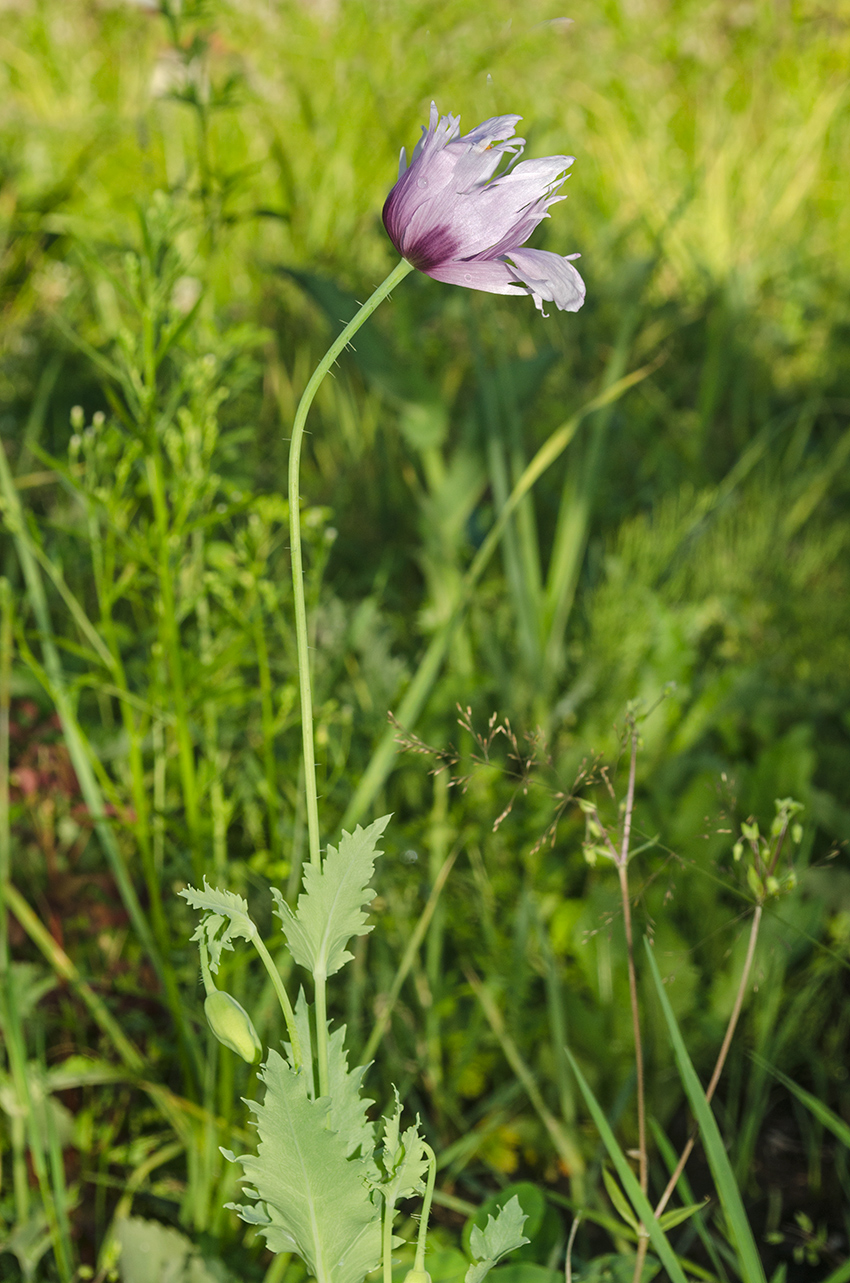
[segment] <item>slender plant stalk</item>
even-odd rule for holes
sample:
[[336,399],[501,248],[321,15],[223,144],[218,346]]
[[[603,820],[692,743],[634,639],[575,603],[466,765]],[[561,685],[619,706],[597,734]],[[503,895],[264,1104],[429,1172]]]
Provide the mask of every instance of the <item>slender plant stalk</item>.
[[[751,926],[747,952],[733,1008],[711,1079],[705,1093],[707,1102],[711,1102],[719,1081],[731,1044],[742,1007],[752,965],[764,906],[757,904]],[[663,1213],[685,1167],[696,1142],[698,1130],[694,1128],[673,1171],[666,1187],[655,1209],[656,1219]]]
[[577,1214],[573,1220],[567,1244],[565,1266],[565,1283],[572,1283],[572,1252],[575,1239],[581,1220],[581,1214]]
[[[637,729],[632,723],[629,776],[621,846],[616,860],[621,896],[627,952],[630,1001],[635,1051],[638,1135],[639,1184],[644,1195],[648,1187],[648,1170],[646,1136],[644,1068],[638,996],[634,958],[634,946],[628,878],[628,863],[634,803],[637,751]],[[649,1241],[644,1227],[640,1225],[633,1278],[633,1283],[641,1282]]]
[[13,649],[13,600],[9,581],[4,576],[0,580],[0,988],[5,981],[9,966],[8,921],[5,887],[11,876],[11,845],[9,799],[9,773],[11,672]]
[[277,967],[259,933],[255,931],[252,937],[252,942],[260,955],[280,1003],[286,1024],[292,1050],[293,1060],[293,1068],[297,1071],[301,1068],[303,1057],[294,1014],[289,998]]
[[422,1272],[426,1272],[425,1258],[428,1226],[435,1185],[437,1164],[436,1156],[432,1148],[426,1144],[422,1146],[429,1160],[429,1168],[425,1194],[422,1207],[413,1270]]
[[[297,407],[290,444],[288,485],[291,561],[300,692],[305,790],[310,861],[316,868],[321,869],[320,840],[308,631],[301,542],[300,499],[300,460],[307,415],[320,385],[338,357],[364,323],[392,290],[414,267],[403,258],[362,306],[328,350],[311,377]],[[317,1055],[320,1095],[327,1095],[329,1087],[327,1018],[326,1013],[326,976],[315,976]],[[288,1027],[291,1020],[285,1011]]]
[[289,456],[288,487],[292,574],[301,706],[303,748],[310,861],[320,868],[321,863],[309,650],[300,525],[300,458],[307,415],[320,385],[336,360],[360,328],[392,290],[414,267],[402,259],[358,311],[331,346],[313,373],[301,398],[294,419]]
[[648,1172],[646,1138],[644,1069],[640,1025],[640,1018],[634,957],[634,948],[628,880],[628,859],[634,803],[637,745],[637,730],[632,727],[629,777],[622,842],[618,862],[618,871],[623,910],[627,950],[631,1011],[635,1046],[638,1129],[639,1167],[639,1181],[644,1194],[648,1187]]
[[394,1216],[394,1205],[386,1193],[384,1199],[385,1203],[382,1242],[383,1283],[393,1283],[392,1272],[392,1228]]

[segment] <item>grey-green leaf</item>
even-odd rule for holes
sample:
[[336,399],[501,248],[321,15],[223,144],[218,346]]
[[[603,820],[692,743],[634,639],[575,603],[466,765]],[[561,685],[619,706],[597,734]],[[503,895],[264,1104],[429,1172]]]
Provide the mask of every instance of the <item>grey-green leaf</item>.
[[[211,970],[215,975],[218,971],[222,950],[233,950],[232,940],[238,938],[252,940],[257,934],[256,927],[249,915],[247,901],[238,894],[210,887],[205,878],[202,891],[189,887],[179,893],[191,907],[204,913],[205,917],[193,935],[193,940],[203,939],[208,949]],[[222,934],[218,934],[223,926]]]
[[357,825],[353,835],[343,831],[339,849],[329,845],[321,867],[309,863],[304,872],[304,890],[300,896],[294,913],[278,891],[273,891],[276,907],[292,955],[299,964],[308,968],[317,979],[335,974],[352,956],[345,948],[352,936],[367,934],[372,928],[362,907],[374,898],[376,892],[369,885],[378,851],[376,845],[391,817],[386,815],[364,829]]
[[380,1214],[370,1198],[365,1179],[365,1166],[359,1159],[346,1158],[346,1145],[340,1135],[326,1127],[328,1100],[310,1100],[304,1073],[295,1073],[276,1052],[271,1052],[261,1074],[267,1090],[262,1104],[248,1102],[256,1115],[260,1139],[257,1156],[247,1155],[239,1157],[246,1177],[256,1187],[246,1192],[260,1203],[257,1208],[236,1208],[244,1219],[258,1225],[272,1251],[297,1251],[319,1283],[361,1283],[366,1274],[377,1266],[381,1256]]
[[392,1207],[400,1200],[424,1191],[423,1177],[427,1169],[428,1161],[423,1148],[424,1143],[418,1131],[419,1119],[402,1133],[400,1129],[402,1106],[396,1090],[396,1106],[392,1115],[384,1118],[384,1139],[382,1160],[385,1176],[379,1187],[387,1203]]
[[527,1216],[522,1211],[518,1198],[515,1194],[500,1210],[496,1218],[489,1216],[484,1231],[474,1225],[470,1235],[470,1250],[477,1261],[468,1268],[464,1283],[480,1283],[504,1255],[531,1241],[522,1233]]

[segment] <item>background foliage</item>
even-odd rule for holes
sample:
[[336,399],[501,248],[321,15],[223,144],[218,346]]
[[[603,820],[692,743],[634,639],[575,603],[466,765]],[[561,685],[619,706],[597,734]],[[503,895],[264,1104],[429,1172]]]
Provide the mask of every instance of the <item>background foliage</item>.
[[[155,1249],[184,1268],[262,1278],[267,1259],[222,1204],[236,1191],[217,1147],[243,1132],[249,1072],[207,1035],[182,886],[205,876],[246,896],[271,937],[270,880],[293,898],[304,842],[284,491],[288,427],[307,377],[338,327],[394,263],[379,217],[401,145],[414,143],[432,97],[470,126],[492,113],[521,112],[530,154],[575,153],[568,200],[544,227],[541,247],[580,253],[589,299],[581,313],[540,318],[530,305],[408,278],[324,385],[313,413],[304,480],[325,839],[357,818],[393,812],[374,908],[377,924],[333,998],[357,1055],[378,1053],[368,1083],[383,1108],[395,1082],[438,1153],[443,1240],[430,1272],[452,1280],[458,1229],[474,1207],[517,1179],[547,1190],[525,1260],[547,1268],[564,1248],[560,1206],[581,1193],[609,1216],[598,1149],[561,1048],[566,1037],[617,1126],[633,1140],[632,1050],[615,873],[582,857],[583,817],[568,799],[579,772],[607,770],[619,796],[622,721],[629,706],[641,717],[634,889],[639,930],[650,930],[697,1067],[709,1070],[735,994],[752,897],[730,854],[741,819],[771,820],[775,798],[792,795],[806,805],[797,889],[767,914],[741,1036],[719,1095],[719,1115],[766,1262],[794,1279],[823,1279],[848,1256],[847,1153],[748,1054],[755,1050],[848,1118],[850,873],[848,276],[847,93],[850,11],[844,3],[575,2],[567,19],[544,3],[174,0],[155,7],[79,0],[5,0],[0,27],[0,430],[10,473],[3,482],[2,570],[11,585],[10,839],[12,997],[4,1006],[3,1277],[70,1278],[80,1263],[104,1275],[116,1258],[115,1210],[172,1224]],[[581,413],[570,444],[523,501],[472,592],[463,576],[528,461],[561,425]],[[680,1144],[688,1123],[658,1010],[647,987],[650,1113]],[[407,724],[419,741],[378,772],[374,755],[432,644],[447,650]],[[271,990],[237,958],[226,980],[271,1045],[279,1036]],[[586,1278],[618,1277],[608,1238],[591,1228],[577,1242]],[[605,409],[584,413],[593,396],[636,368],[644,377]],[[469,976],[482,976],[503,1023],[489,1021]],[[558,1153],[527,1082],[567,1137]]]

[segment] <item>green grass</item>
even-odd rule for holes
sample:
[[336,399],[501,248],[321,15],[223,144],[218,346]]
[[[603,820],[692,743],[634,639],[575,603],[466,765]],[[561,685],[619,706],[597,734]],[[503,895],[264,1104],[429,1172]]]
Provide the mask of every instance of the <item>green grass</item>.
[[[0,1270],[70,1279],[78,1264],[108,1269],[115,1207],[177,1225],[241,1277],[263,1277],[267,1262],[222,1209],[236,1191],[218,1152],[245,1124],[251,1072],[211,1042],[204,1026],[188,917],[174,891],[204,875],[246,895],[274,948],[269,879],[292,897],[306,847],[284,493],[289,429],[301,391],[333,334],[394,264],[379,218],[402,143],[410,149],[435,97],[465,128],[496,112],[523,114],[529,155],[575,155],[567,200],[535,244],[581,254],[589,301],[577,316],[407,278],[343,358],[313,407],[302,480],[324,840],[336,841],[342,820],[394,812],[376,907],[376,932],[361,944],[332,1006],[356,1049],[376,1050],[369,1083],[382,1107],[393,1084],[420,1111],[448,1183],[440,1231],[449,1254],[458,1222],[447,1208],[477,1204],[514,1177],[571,1199],[563,1154],[577,1150],[586,1168],[588,1219],[577,1237],[577,1269],[610,1251],[612,1239],[587,1225],[608,1217],[600,1155],[563,1053],[566,1041],[625,1150],[634,1144],[631,1034],[615,877],[581,853],[585,819],[563,799],[596,752],[610,764],[617,789],[620,731],[630,701],[644,709],[632,875],[639,929],[652,925],[656,959],[693,1063],[705,1078],[729,1017],[753,898],[730,855],[738,824],[752,814],[767,824],[777,796],[805,803],[799,887],[767,912],[739,1038],[714,1107],[768,1275],[785,1258],[762,1238],[767,1222],[786,1231],[797,1205],[763,1159],[769,1127],[791,1127],[813,1221],[846,1238],[837,1258],[821,1256],[824,1275],[841,1270],[848,1229],[846,1173],[749,1049],[848,1119],[848,13],[845,6],[584,3],[570,8],[571,24],[541,2],[183,4],[162,14],[132,5],[26,0],[4,7],[0,24],[0,435],[5,449],[0,570],[8,632],[11,800],[2,865],[13,887],[7,951],[0,940],[6,1061],[0,1242],[19,1232]],[[645,978],[649,1108],[667,1135],[687,1126],[666,1025]],[[254,964],[230,963],[227,988],[250,1009],[265,1043],[283,1036],[272,989]],[[79,1053],[113,1077],[57,1089],[40,1123],[29,1076],[56,1073]],[[394,753],[385,713],[458,764],[430,777],[427,757]],[[471,968],[485,983],[523,1073],[507,1059],[464,974]],[[696,1264],[717,1269],[695,1230],[675,1229]],[[597,400],[625,374],[642,376],[601,406]],[[728,1244],[711,1220],[712,1250],[728,1265]],[[490,713],[511,721],[487,746]]]

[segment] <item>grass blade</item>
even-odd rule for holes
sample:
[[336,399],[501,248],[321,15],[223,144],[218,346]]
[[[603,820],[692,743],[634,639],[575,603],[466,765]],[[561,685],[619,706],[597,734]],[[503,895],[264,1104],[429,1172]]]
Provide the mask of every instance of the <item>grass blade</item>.
[[765,1274],[721,1134],[689,1056],[669,1001],[649,942],[644,940],[651,971],[684,1087],[699,1127],[705,1151],[738,1255],[744,1283],[766,1283]]
[[801,1087],[791,1079],[759,1055],[751,1052],[751,1058],[763,1069],[769,1073],[785,1086],[845,1147],[850,1148],[850,1126],[816,1097]]
[[566,1053],[595,1125],[614,1165],[621,1182],[648,1236],[672,1283],[686,1283],[686,1277],[681,1265],[666,1236],[654,1216],[652,1208],[615,1137],[604,1113],[571,1052],[567,1049]]

